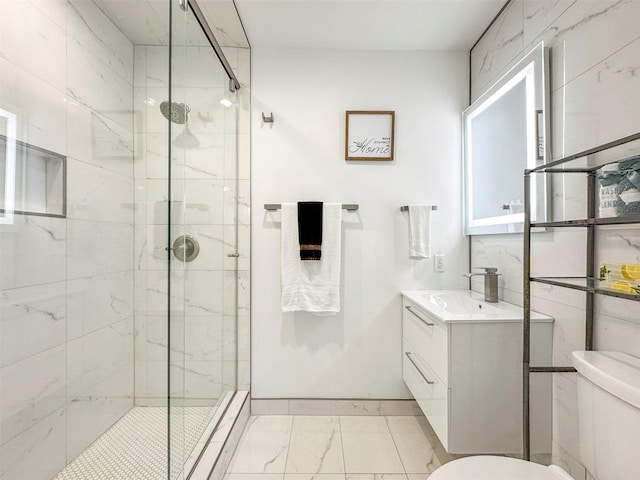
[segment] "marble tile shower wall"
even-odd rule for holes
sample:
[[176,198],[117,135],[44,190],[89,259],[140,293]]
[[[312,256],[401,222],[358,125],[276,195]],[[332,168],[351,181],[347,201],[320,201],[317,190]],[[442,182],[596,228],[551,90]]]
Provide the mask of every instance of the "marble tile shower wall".
[[[201,142],[198,148],[180,148],[176,138],[184,133],[186,127],[175,123],[171,125],[172,147],[171,184],[175,216],[171,221],[171,240],[185,234],[194,236],[200,244],[200,254],[194,261],[184,264],[171,257],[172,299],[172,397],[184,399],[186,405],[212,405],[222,392],[236,389],[237,368],[245,374],[239,388],[248,388],[249,270],[249,164],[247,106],[249,79],[249,50],[229,48],[224,52],[243,84],[236,113],[234,107],[227,109],[218,102],[227,90],[227,78],[209,47],[175,47],[173,53],[172,101],[188,103],[190,110],[188,120],[189,131]],[[168,125],[159,108],[161,102],[168,100],[168,47],[136,45],[134,85],[136,156],[135,178],[136,188],[135,267],[136,299],[135,312],[135,377],[136,405],[160,405],[166,403],[167,365],[166,361],[167,331],[166,305],[167,279],[166,257],[167,231]],[[238,259],[226,256],[237,251],[241,254]],[[236,335],[248,340],[237,345]]]
[[[636,27],[640,19],[640,3],[636,0],[513,0],[500,17],[472,51],[472,98],[476,98],[542,39],[551,49],[552,148],[554,158],[570,154],[640,131],[640,34]],[[570,351],[584,348],[584,294],[548,286],[533,285],[532,307],[555,317],[554,334],[554,364],[570,365]],[[576,409],[576,380],[574,374],[556,374],[554,380],[552,461],[566,467],[576,479],[584,479],[585,472],[579,461]],[[495,265],[501,272],[501,295],[505,299],[522,305],[522,235],[472,236],[471,244],[473,265]],[[532,267],[534,275],[584,275],[585,237],[583,232],[550,231],[533,235]],[[596,305],[595,348],[622,351],[640,357],[640,320],[626,301],[597,297]],[[598,232],[596,262],[640,262],[640,228],[617,228]],[[586,216],[585,177],[567,174],[554,180],[553,208],[555,218],[578,218]],[[474,281],[472,289],[480,291],[483,285]]]
[[133,77],[133,46],[92,2],[55,0],[0,2],[0,107],[17,115],[18,139],[67,156],[67,219],[15,214],[13,224],[0,224],[0,476],[1,480],[49,479],[133,406],[133,217],[133,134],[131,108]]

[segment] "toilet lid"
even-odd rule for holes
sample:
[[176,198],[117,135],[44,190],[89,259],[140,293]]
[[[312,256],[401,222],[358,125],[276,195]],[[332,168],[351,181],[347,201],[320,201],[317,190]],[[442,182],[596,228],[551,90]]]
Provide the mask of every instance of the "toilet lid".
[[564,480],[573,478],[556,466],[548,467],[538,464],[508,457],[488,456],[473,456],[459,459],[448,463],[440,467],[429,476],[429,480]]

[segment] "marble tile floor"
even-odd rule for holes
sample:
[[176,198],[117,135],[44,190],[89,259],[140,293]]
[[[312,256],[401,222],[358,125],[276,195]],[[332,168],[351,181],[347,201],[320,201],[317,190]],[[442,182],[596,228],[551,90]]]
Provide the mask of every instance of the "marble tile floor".
[[[54,480],[154,480],[167,479],[167,407],[134,407],[100,437],[54,477]],[[173,453],[186,459],[197,443],[216,411],[216,407],[171,407],[171,430],[175,440],[172,444]],[[182,468],[181,464],[172,466],[172,471],[176,471],[174,479]]]
[[455,459],[445,451],[425,418],[418,416],[295,416],[264,415],[251,417],[231,461],[224,480],[425,480],[439,465]]

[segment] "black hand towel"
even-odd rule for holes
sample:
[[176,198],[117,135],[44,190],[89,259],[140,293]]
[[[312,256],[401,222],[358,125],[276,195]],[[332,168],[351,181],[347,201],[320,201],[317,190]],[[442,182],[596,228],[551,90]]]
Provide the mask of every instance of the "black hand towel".
[[300,249],[300,256],[301,260],[310,260],[319,261],[321,257],[322,231],[323,217],[323,202],[298,202],[298,233]]

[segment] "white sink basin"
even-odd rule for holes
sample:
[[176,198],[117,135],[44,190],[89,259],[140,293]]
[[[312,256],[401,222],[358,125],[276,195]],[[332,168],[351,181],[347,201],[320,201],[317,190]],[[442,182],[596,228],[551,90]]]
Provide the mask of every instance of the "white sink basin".
[[[412,290],[400,292],[405,296],[434,316],[445,322],[484,321],[523,321],[523,308],[506,302],[489,303],[484,301],[484,295],[467,290]],[[552,322],[553,318],[531,311],[531,320]]]

